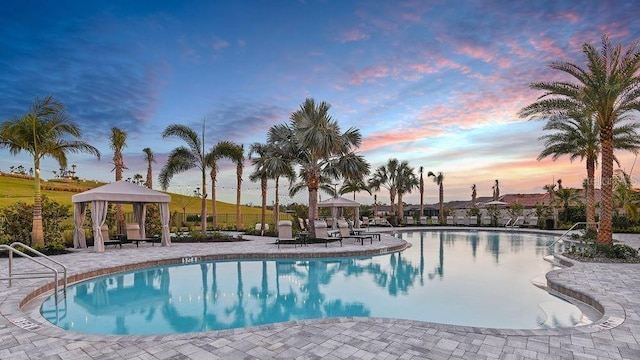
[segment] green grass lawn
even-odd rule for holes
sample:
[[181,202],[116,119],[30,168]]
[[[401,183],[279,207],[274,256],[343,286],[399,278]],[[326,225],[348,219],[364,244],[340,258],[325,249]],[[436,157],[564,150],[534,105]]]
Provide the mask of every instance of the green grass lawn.
[[[34,183],[33,179],[17,178],[0,173],[0,208],[4,208],[18,202],[23,202],[29,204],[33,204]],[[74,181],[70,182],[48,181],[43,180],[41,184],[44,194],[50,199],[65,205],[72,205],[71,197],[76,194],[105,184],[94,181]],[[167,193],[172,197],[169,206],[171,213],[176,212],[182,215],[184,207],[187,214],[200,214],[200,199],[179,194]],[[236,208],[235,204],[217,201],[217,212],[220,220],[218,221],[231,225],[235,225],[235,216]],[[259,217],[261,210],[255,207],[241,206],[241,212],[246,219],[245,227],[253,227],[252,222]],[[209,199],[207,213],[210,215],[212,211],[212,204]],[[132,205],[125,205],[125,212],[132,212]],[[273,219],[272,212],[268,210],[267,215],[268,219]]]

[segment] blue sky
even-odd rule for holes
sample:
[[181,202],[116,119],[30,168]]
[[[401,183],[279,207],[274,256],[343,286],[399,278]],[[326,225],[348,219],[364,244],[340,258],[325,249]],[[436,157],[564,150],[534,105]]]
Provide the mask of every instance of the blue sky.
[[[182,144],[178,140],[162,139],[161,134],[168,124],[179,123],[199,130],[205,120],[207,148],[225,139],[248,146],[266,140],[266,132],[272,125],[286,122],[307,96],[332,104],[331,113],[343,129],[358,127],[365,138],[359,151],[376,168],[392,157],[408,161],[411,166],[445,174],[445,200],[470,199],[471,184],[477,184],[479,196],[490,196],[494,179],[500,179],[501,193],[540,192],[543,185],[562,177],[564,186],[580,187],[585,174],[584,164],[566,159],[536,161],[543,144],[538,141],[543,123],[517,118],[517,111],[540,95],[527,87],[533,81],[557,79],[559,74],[547,70],[548,61],[561,60],[583,64],[582,43],[600,44],[601,34],[607,32],[614,42],[626,44],[640,37],[640,3],[633,1],[146,1],[7,1],[0,8],[0,121],[24,115],[34,98],[51,94],[66,105],[70,114],[83,130],[83,139],[102,150],[103,158],[99,162],[86,155],[71,156],[70,163],[77,165],[78,176],[106,181],[114,180],[107,137],[114,125],[129,133],[125,154],[126,177],[147,173],[142,149],[149,146],[159,158],[154,170],[156,177],[170,150]],[[219,178],[219,200],[235,203],[235,168],[224,161]],[[188,194],[200,184],[197,172],[174,176],[169,190]],[[247,161],[242,203],[260,204],[259,185],[248,180],[251,169]],[[32,166],[26,155],[13,157],[1,149],[0,171],[8,171],[10,166]],[[427,180],[426,202],[437,202],[437,187]],[[42,165],[44,177],[52,177],[58,165],[50,159]],[[620,153],[621,166],[628,171],[633,165],[634,155]],[[306,195],[293,198],[284,195],[281,202],[305,201]],[[369,194],[358,194],[359,201],[372,203]],[[418,203],[417,190],[404,201]],[[388,194],[380,192],[377,199],[388,202]]]

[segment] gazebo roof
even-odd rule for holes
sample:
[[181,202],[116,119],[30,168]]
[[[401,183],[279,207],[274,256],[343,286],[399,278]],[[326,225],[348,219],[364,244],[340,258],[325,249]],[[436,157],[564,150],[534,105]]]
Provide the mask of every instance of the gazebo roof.
[[72,202],[76,203],[96,201],[107,201],[113,203],[132,203],[136,202],[151,203],[169,203],[171,199],[170,195],[141,186],[136,185],[125,181],[116,181],[72,196]]

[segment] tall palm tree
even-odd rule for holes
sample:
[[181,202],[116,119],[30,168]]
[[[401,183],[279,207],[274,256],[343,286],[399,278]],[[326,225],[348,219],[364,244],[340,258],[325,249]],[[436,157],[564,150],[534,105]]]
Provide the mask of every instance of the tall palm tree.
[[430,171],[428,173],[428,177],[433,177],[433,181],[439,186],[439,219],[440,223],[444,223],[444,189],[443,187],[444,175],[442,172],[438,172],[437,174]]
[[420,177],[419,180],[420,202],[420,217],[424,216],[424,184],[423,175],[424,167],[420,165],[419,170]]
[[[317,212],[318,192],[321,176],[332,178],[357,179],[362,178],[369,172],[369,165],[362,156],[353,152],[361,145],[362,137],[360,131],[351,127],[342,134],[338,124],[329,114],[330,105],[325,102],[316,103],[313,99],[307,98],[299,109],[290,115],[290,125],[275,125],[268,132],[268,142],[274,144],[284,150],[291,161],[300,167],[299,178],[305,182],[309,193],[309,215],[311,219],[317,219]],[[315,236],[315,229],[312,222],[310,222],[310,229],[311,236]]]
[[576,82],[562,81],[538,82],[530,84],[531,88],[545,92],[537,101],[520,110],[520,117],[566,118],[575,113],[592,114],[596,119],[600,129],[599,133],[601,150],[602,167],[601,172],[601,214],[597,242],[612,246],[613,189],[612,185],[614,154],[614,129],[617,119],[635,110],[640,110],[640,58],[639,41],[633,41],[624,51],[621,44],[613,45],[607,36],[603,34],[601,51],[587,42],[583,45],[586,67],[567,62],[557,61],[549,64],[550,68],[570,75]]
[[496,178],[494,186],[492,187],[493,191],[493,199],[494,201],[498,201],[500,196],[499,184],[499,180],[497,179]]
[[398,198],[398,213],[399,219],[398,223],[401,223],[403,218],[403,195],[411,192],[415,188],[419,186],[419,182],[414,173],[414,168],[410,167],[407,161],[402,161],[398,167],[397,171],[396,180],[396,186]]
[[374,172],[368,182],[369,187],[374,191],[379,191],[381,187],[388,190],[390,197],[390,212],[394,215],[396,210],[395,201],[397,194],[397,186],[396,177],[398,172],[399,162],[397,158],[388,159],[387,164],[379,166]]
[[[124,162],[122,151],[126,146],[127,135],[126,131],[116,127],[112,127],[110,137],[109,135],[110,147],[114,152],[113,161],[114,168],[111,170],[115,172],[115,180],[118,181],[122,180],[123,174],[123,170],[127,168]],[[116,204],[116,219],[117,233],[122,234],[125,232],[125,222],[123,204]]]
[[243,228],[242,221],[242,215],[240,212],[240,201],[242,190],[242,171],[244,168],[244,146],[233,143],[229,141],[221,141],[212,149],[211,154],[216,161],[224,158],[232,161],[236,166],[236,229],[240,230]]
[[295,179],[296,175],[291,162],[283,151],[278,147],[273,144],[269,144],[266,158],[264,159],[268,177],[275,180],[275,192],[274,215],[274,223],[277,224],[279,220],[279,181],[282,176],[289,180],[290,188]]
[[218,161],[224,158],[230,159],[232,153],[234,152],[235,146],[231,141],[219,141],[206,155],[206,165],[211,168],[210,172],[211,184],[212,212],[212,225],[214,229],[218,227],[217,218],[217,193],[216,189],[217,179],[217,175],[219,171]]
[[100,159],[100,153],[98,149],[85,142],[77,140],[65,140],[66,135],[75,138],[81,138],[81,130],[71,119],[62,103],[56,100],[52,96],[48,96],[43,99],[35,99],[27,113],[21,117],[3,122],[0,126],[0,148],[7,148],[13,156],[23,151],[27,152],[33,157],[34,165],[34,198],[32,232],[32,245],[44,245],[44,238],[42,212],[42,199],[40,179],[40,163],[43,158],[50,157],[56,160],[62,168],[67,166],[67,153],[89,153]]
[[372,194],[370,189],[363,179],[357,180],[348,180],[344,182],[338,191],[339,194],[342,195],[349,193],[353,193],[353,200],[356,201],[356,193],[362,191],[366,191],[370,195]]
[[[576,114],[570,118],[549,120],[543,129],[547,131],[553,131],[553,133],[542,136],[538,140],[544,140],[546,146],[539,155],[538,160],[551,156],[553,161],[564,155],[568,155],[572,161],[578,158],[586,163],[587,178],[585,182],[586,188],[587,222],[594,225],[590,227],[595,229],[596,214],[595,203],[595,170],[600,152],[599,126],[595,117],[582,114]],[[635,153],[640,145],[640,139],[637,132],[639,125],[635,123],[620,124],[618,120],[613,130],[614,136],[613,143],[615,149],[629,150]],[[614,161],[620,165],[615,157]]]
[[472,207],[475,208],[476,206],[477,193],[477,189],[476,184],[473,184],[471,187],[472,192],[471,196],[472,200]]
[[268,148],[268,144],[256,143],[251,144],[249,148],[248,156],[254,166],[254,171],[249,176],[250,181],[255,182],[259,180],[261,187],[261,216],[260,229],[262,233],[265,230],[267,201],[267,191],[268,171],[264,160],[267,156]]
[[144,184],[147,188],[152,189],[153,187],[153,179],[152,164],[157,162],[156,161],[155,156],[151,149],[147,147],[142,150],[145,154],[145,160],[147,163],[147,167],[146,180]]
[[180,146],[172,150],[169,155],[167,162],[159,174],[159,181],[162,189],[166,190],[175,174],[181,173],[196,168],[200,170],[201,174],[202,187],[201,206],[201,231],[205,234],[207,229],[206,178],[206,171],[207,167],[206,156],[204,149],[204,126],[203,124],[202,138],[193,130],[185,125],[177,124],[171,124],[162,133],[162,138],[172,137],[176,137],[186,142],[186,146]]

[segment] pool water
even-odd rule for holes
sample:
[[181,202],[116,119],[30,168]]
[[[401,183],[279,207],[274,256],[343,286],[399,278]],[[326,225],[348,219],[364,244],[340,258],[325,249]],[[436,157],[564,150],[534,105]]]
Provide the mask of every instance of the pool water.
[[295,320],[348,316],[394,318],[493,328],[521,328],[526,329],[574,326],[583,320],[583,314],[576,306],[550,294],[532,284],[531,280],[553,269],[552,265],[542,259],[552,238],[536,234],[457,231],[405,232],[398,235],[412,244],[411,248],[392,254],[361,258],[304,259],[221,261],[150,268],[91,279],[71,286],[56,312],[53,297],[48,298],[41,307],[42,316],[63,329],[87,333],[110,334],[159,334],[184,333],[237,328]]

